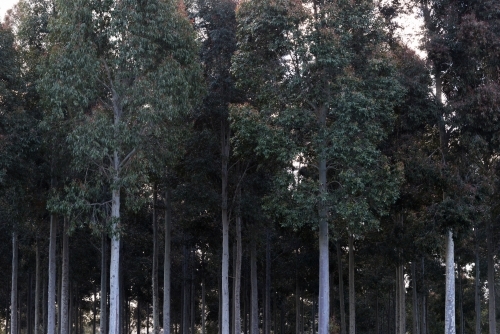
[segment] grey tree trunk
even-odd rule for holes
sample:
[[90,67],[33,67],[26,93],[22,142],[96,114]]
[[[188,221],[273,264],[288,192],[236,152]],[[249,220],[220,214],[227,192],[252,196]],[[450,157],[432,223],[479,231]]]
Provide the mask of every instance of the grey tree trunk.
[[342,253],[340,242],[340,238],[337,242],[336,246],[337,254],[338,271],[339,279],[339,291],[340,311],[341,333],[342,334],[346,334],[346,323],[345,306],[344,287],[343,276]]
[[477,229],[476,234],[475,257],[475,334],[481,334],[481,314],[480,287],[481,282],[480,279],[479,246],[477,235]]
[[252,238],[251,245],[251,256],[250,260],[251,272],[250,277],[251,275],[251,297],[250,299],[251,307],[250,330],[250,334],[259,334],[258,311],[258,298],[257,275],[257,259],[256,242],[255,238]]
[[47,324],[48,294],[48,283],[47,272],[46,271],[43,278],[43,282],[42,303],[42,323],[41,334],[47,334]]
[[496,314],[495,295],[496,297],[495,288],[495,275],[494,250],[494,246],[491,227],[491,223],[489,223],[487,228],[488,232],[487,241],[487,259],[488,281],[488,310],[489,330],[489,334],[496,334]]
[[413,333],[420,334],[420,325],[419,318],[420,320],[418,303],[417,284],[416,269],[416,265],[415,261],[412,261],[411,265],[412,275],[412,293],[413,315]]
[[35,254],[36,259],[35,280],[35,286],[34,309],[34,329],[33,334],[41,334],[40,331],[40,294],[41,282],[42,276],[41,278],[40,249],[40,241],[37,236],[36,245],[36,256]]
[[[112,211],[111,234],[111,249],[110,272],[110,294],[109,327],[109,334],[120,334],[121,330],[120,323],[121,304],[120,299],[120,241],[121,241],[119,228],[120,210],[120,189],[114,189],[112,193]],[[117,161],[117,152],[115,152],[115,161]]]
[[69,312],[68,308],[69,296],[69,254],[68,227],[69,223],[67,217],[64,217],[63,229],[62,234],[62,242],[63,246],[62,253],[61,291],[61,296],[60,315],[61,323],[60,328],[61,334],[69,334]]
[[446,253],[446,286],[445,309],[445,334],[456,334],[455,313],[455,282],[454,259],[454,245],[452,231],[448,230],[447,236]]
[[222,253],[222,291],[221,334],[229,334],[230,327],[229,324],[229,278],[228,280],[229,272],[229,237],[228,200],[227,185],[228,187],[228,163],[230,146],[229,142],[230,138],[230,132],[227,120],[223,120],[221,123],[221,179],[222,183],[221,196],[222,204],[221,206],[223,238]]
[[56,260],[56,244],[57,224],[56,217],[52,214],[50,217],[50,231],[49,254],[48,284],[47,310],[48,314],[47,327],[47,334],[56,334],[56,283],[57,279]]
[[298,280],[298,274],[296,274],[296,280],[295,299],[295,334],[301,334],[301,325],[300,327],[301,319],[300,296],[300,290]]
[[[323,202],[326,200],[320,200],[320,205],[318,206],[319,220],[319,287],[318,310],[318,334],[328,334],[329,332],[328,326],[329,322],[329,303],[329,261],[328,218],[327,204]],[[327,191],[327,165],[326,158],[322,157],[319,162],[319,188],[320,198],[326,197]],[[321,123],[325,123],[324,109],[321,113]]]
[[205,282],[204,277],[202,272],[202,300],[201,319],[202,328],[201,334],[206,334],[206,295]]
[[422,257],[422,284],[423,288],[422,291],[421,314],[421,334],[427,334],[428,332],[427,315],[427,290],[425,284],[425,264],[424,257]]
[[12,234],[12,271],[11,294],[10,315],[11,329],[10,334],[18,334],[18,234],[16,230]]
[[108,293],[107,289],[108,275],[108,266],[107,262],[108,246],[107,237],[106,233],[102,232],[101,237],[101,280],[100,303],[100,334],[107,334],[107,297]]
[[241,216],[239,209],[236,218],[236,242],[235,263],[233,285],[234,289],[233,293],[234,313],[233,321],[234,327],[233,334],[241,334],[241,275],[242,255]]
[[355,310],[355,298],[354,269],[354,262],[353,235],[349,233],[349,334],[355,334],[355,323],[356,319]]
[[96,334],[96,326],[97,308],[97,290],[96,283],[94,280],[93,287],[93,309],[92,330],[92,334]]
[[[265,277],[265,311],[264,316],[265,314],[264,320],[265,318],[264,325],[264,334],[271,334],[271,239],[269,229],[266,234],[266,254]],[[234,334],[239,334],[238,332]]]
[[404,278],[404,265],[400,264],[398,267],[398,285],[397,283],[398,291],[398,301],[397,299],[398,315],[399,317],[398,322],[399,334],[406,334],[406,312],[405,308],[406,300],[405,301],[406,292]]
[[171,225],[172,221],[171,214],[171,192],[170,188],[168,188],[165,195],[165,239],[164,262],[164,276],[163,309],[163,328],[164,334],[170,334],[171,322],[170,302],[171,298],[171,282],[170,284],[171,276]]
[[157,193],[157,187],[155,183],[153,186],[153,205],[152,212],[153,244],[153,248],[152,271],[152,286],[153,308],[153,334],[158,334],[160,329],[159,316],[159,300],[158,295],[159,291],[158,276],[158,254],[159,250],[158,241],[158,224],[156,215]]

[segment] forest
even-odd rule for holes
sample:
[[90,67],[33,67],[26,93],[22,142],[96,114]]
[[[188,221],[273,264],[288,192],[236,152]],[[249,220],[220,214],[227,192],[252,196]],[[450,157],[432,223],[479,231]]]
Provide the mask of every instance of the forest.
[[[427,334],[497,333],[497,274],[500,233],[500,109],[500,1],[491,0],[183,0],[20,0],[0,21],[0,266],[0,330],[6,334]],[[400,35],[407,13],[416,13],[423,26],[414,28],[420,43],[416,51]]]

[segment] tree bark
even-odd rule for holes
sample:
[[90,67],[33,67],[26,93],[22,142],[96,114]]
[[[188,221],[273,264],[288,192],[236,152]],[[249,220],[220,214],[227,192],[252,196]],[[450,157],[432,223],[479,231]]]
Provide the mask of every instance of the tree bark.
[[300,322],[301,318],[300,313],[301,315],[300,304],[300,289],[298,279],[298,268],[296,263],[296,280],[295,299],[295,334],[300,334]]
[[69,334],[69,312],[68,308],[69,296],[69,252],[68,229],[69,223],[67,217],[64,217],[63,229],[62,234],[62,242],[63,246],[62,253],[61,294],[61,303],[60,308],[61,318],[60,316],[61,322],[60,328],[61,330],[61,334]]
[[346,323],[345,306],[344,287],[343,276],[342,253],[340,242],[340,239],[339,239],[336,246],[337,252],[338,271],[339,277],[339,291],[340,311],[341,333],[342,334],[346,334]]
[[419,321],[420,317],[419,315],[417,287],[416,266],[415,260],[414,262],[413,260],[411,264],[412,276],[412,292],[413,314],[413,333],[420,334],[420,325]]
[[[121,329],[120,324],[121,303],[120,300],[120,240],[121,242],[120,233],[120,226],[119,222],[120,216],[120,189],[115,189],[112,191],[111,240],[111,250],[110,273],[110,294],[109,327],[109,334],[120,334]],[[115,160],[117,160],[117,152],[115,152]]]
[[496,334],[496,308],[495,301],[496,297],[495,288],[495,280],[494,247],[491,224],[490,222],[487,229],[488,230],[487,243],[487,259],[488,281],[488,310],[489,330],[489,334]]
[[188,253],[187,249],[186,242],[184,242],[183,247],[183,267],[182,289],[183,293],[182,300],[182,323],[181,334],[189,334],[188,316],[189,296],[189,290],[187,285],[188,265]]
[[33,334],[41,334],[40,329],[40,301],[41,275],[40,252],[40,241],[37,235],[36,246],[36,252],[35,259],[36,263],[35,276],[35,287],[34,310],[34,329]]
[[170,302],[171,298],[171,241],[171,226],[172,222],[171,205],[171,191],[168,187],[165,196],[165,239],[164,262],[164,276],[163,309],[163,328],[164,334],[170,334],[171,330],[171,306]]
[[455,283],[454,260],[454,245],[452,231],[448,230],[447,236],[446,255],[446,282],[445,317],[445,334],[456,334],[455,313]]
[[12,269],[11,294],[10,315],[11,329],[10,334],[18,334],[18,261],[18,234],[16,230],[12,234]]
[[229,282],[228,278],[229,272],[229,238],[228,201],[228,195],[227,191],[228,181],[228,164],[230,144],[229,145],[230,132],[227,120],[221,120],[221,179],[222,183],[221,196],[222,201],[221,206],[223,238],[222,253],[222,293],[221,334],[229,334],[230,327],[229,326]]
[[404,265],[400,264],[398,267],[398,278],[399,280],[398,285],[398,289],[399,289],[398,293],[399,301],[398,299],[399,329],[399,334],[406,334],[406,312],[405,308],[406,302],[406,292],[404,278]]
[[[327,163],[324,152],[320,152],[322,156],[319,161],[319,189],[320,199],[318,207],[319,221],[319,286],[318,309],[318,334],[328,334],[329,317],[330,315],[329,304],[329,260],[328,217],[327,203],[325,198],[327,194]],[[321,107],[320,125],[324,128],[326,120],[326,110]]]
[[355,334],[355,323],[356,319],[355,312],[355,295],[354,272],[354,255],[353,242],[354,242],[352,233],[349,236],[349,334]]
[[251,256],[250,260],[251,272],[251,306],[250,331],[250,334],[259,334],[258,313],[258,298],[257,275],[257,259],[256,242],[255,238],[252,238],[251,245]]
[[[265,314],[264,320],[265,318],[264,327],[264,334],[271,334],[271,238],[269,230],[267,230],[266,237],[266,256],[265,279],[265,311],[264,316]],[[234,334],[239,334],[238,332]]]
[[[96,283],[94,280],[93,287],[93,309],[92,330],[92,334],[96,334],[96,326],[97,308],[97,290]],[[139,334],[138,332],[137,334]]]
[[202,329],[201,334],[206,334],[206,295],[205,282],[204,277],[202,272],[202,310],[201,317]]
[[480,278],[480,274],[479,251],[479,244],[477,236],[477,228],[476,230],[476,234],[475,257],[475,334],[481,334],[481,310],[480,289],[481,289],[480,285],[481,283]]
[[48,294],[47,309],[48,313],[47,328],[47,334],[56,334],[56,283],[57,279],[56,260],[56,244],[57,224],[56,217],[52,214],[50,217],[50,231],[49,254],[48,284]]
[[158,254],[159,250],[158,241],[158,226],[156,214],[157,190],[157,185],[154,183],[153,188],[152,218],[153,238],[153,247],[152,270],[152,280],[153,314],[153,334],[159,334],[160,327],[159,326],[159,315],[158,280]]
[[107,297],[108,293],[107,289],[108,273],[108,266],[107,262],[108,246],[107,237],[106,233],[102,232],[101,237],[101,280],[100,303],[100,334],[107,334]]
[[[234,296],[233,300],[234,306],[234,318],[233,316],[234,329],[233,334],[241,334],[241,272],[242,252],[241,219],[241,215],[239,207],[236,218],[236,248],[235,257],[234,280],[234,287],[233,292]],[[241,198],[241,193],[238,193],[239,197]]]

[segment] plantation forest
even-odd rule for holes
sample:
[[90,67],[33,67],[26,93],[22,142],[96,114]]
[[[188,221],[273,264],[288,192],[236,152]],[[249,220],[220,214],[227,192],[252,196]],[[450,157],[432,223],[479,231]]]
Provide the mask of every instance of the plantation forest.
[[[431,334],[497,333],[500,239],[500,0],[20,0],[0,21],[0,333],[11,334]],[[401,37],[400,29],[411,24],[418,42],[417,50]],[[419,24],[404,19],[413,12]]]

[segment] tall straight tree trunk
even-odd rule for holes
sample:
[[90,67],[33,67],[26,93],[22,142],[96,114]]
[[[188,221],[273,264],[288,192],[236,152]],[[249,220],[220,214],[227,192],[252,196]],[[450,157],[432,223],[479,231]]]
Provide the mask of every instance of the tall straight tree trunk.
[[[319,187],[320,201],[318,206],[319,222],[319,286],[318,309],[318,334],[328,334],[329,332],[328,326],[330,313],[329,293],[329,260],[328,217],[327,203],[325,203],[325,199],[327,192],[327,163],[324,152],[320,152],[319,166]],[[324,107],[322,107],[320,113],[320,124],[322,128],[326,125],[326,111]]]
[[463,298],[462,276],[462,270],[460,265],[457,266],[458,272],[458,278],[459,294],[458,292],[459,300],[459,305],[460,325],[460,334],[464,334],[465,332],[464,326],[465,322],[464,319]]
[[139,334],[141,333],[141,320],[142,322],[141,315],[141,304],[140,299],[137,300],[136,317],[136,333]]
[[338,271],[339,279],[339,292],[340,310],[341,332],[341,334],[346,334],[346,323],[345,306],[344,287],[343,276],[342,253],[340,242],[340,239],[339,239],[336,246],[337,252]]
[[[120,217],[120,189],[114,189],[112,193],[112,210],[111,233],[111,249],[110,272],[110,294],[109,327],[109,334],[120,334],[120,316],[121,312],[120,291],[120,229],[119,221]],[[115,167],[117,171],[119,166],[117,156],[118,152],[115,152]]]
[[68,227],[69,223],[67,217],[64,217],[63,229],[62,234],[62,241],[63,247],[62,252],[61,291],[61,303],[60,307],[61,319],[61,334],[69,334],[69,312],[68,308],[69,296],[69,254]]
[[202,300],[201,319],[201,323],[202,327],[201,330],[201,334],[206,334],[206,292],[204,275],[202,272]]
[[50,234],[49,251],[48,286],[48,293],[47,310],[48,314],[47,327],[47,334],[56,334],[56,283],[57,279],[56,260],[56,244],[57,224],[57,220],[55,216],[51,213],[50,220]]
[[[271,238],[269,230],[267,230],[266,237],[266,254],[265,277],[265,312],[264,334],[270,334],[271,330]],[[238,332],[234,334],[239,334]]]
[[159,317],[158,278],[158,254],[159,250],[158,241],[158,226],[156,214],[157,190],[157,185],[153,184],[153,191],[152,220],[153,236],[153,248],[152,271],[152,286],[153,308],[153,334],[158,334],[160,327],[159,321]]
[[251,241],[251,251],[250,262],[251,272],[250,276],[251,280],[251,296],[250,300],[251,306],[250,331],[250,334],[259,334],[258,313],[258,298],[257,275],[257,259],[256,242],[255,237]]
[[48,283],[47,272],[45,272],[43,278],[43,282],[42,303],[42,323],[41,334],[47,334],[47,324],[48,294]]
[[171,292],[171,285],[170,281],[171,277],[171,228],[172,221],[171,210],[171,191],[168,186],[165,196],[165,233],[164,266],[164,275],[163,308],[163,334],[170,334],[171,322],[171,312],[170,308]]
[[93,309],[92,330],[92,334],[96,334],[96,326],[97,308],[97,290],[96,283],[94,280],[93,287]]
[[420,320],[418,303],[417,284],[416,269],[416,265],[415,261],[412,261],[411,265],[412,277],[412,295],[413,317],[413,333],[420,334],[420,326],[419,318]]
[[101,235],[101,280],[100,303],[100,334],[107,334],[107,294],[108,296],[107,286],[108,276],[107,278],[108,270],[107,258],[108,250],[108,246],[107,237],[106,233],[102,232]]
[[496,297],[495,288],[495,277],[494,250],[493,235],[491,223],[489,223],[487,228],[488,232],[487,241],[487,259],[488,281],[488,310],[489,330],[489,334],[496,334],[496,310],[495,301]]
[[221,206],[223,238],[222,253],[222,295],[221,330],[221,334],[229,334],[229,278],[229,230],[228,207],[228,195],[227,191],[228,181],[228,166],[230,143],[229,145],[230,136],[230,132],[227,119],[221,120],[221,179],[222,183],[221,196],[222,204]]
[[428,332],[427,315],[427,290],[425,284],[425,264],[424,257],[422,257],[422,267],[421,271],[422,279],[422,287],[423,285],[422,294],[422,300],[421,305],[422,309],[421,316],[421,334],[427,334]]
[[349,334],[355,334],[355,327],[356,329],[355,323],[356,319],[355,312],[355,295],[354,272],[354,262],[353,235],[349,233]]
[[300,322],[301,318],[300,313],[301,315],[300,308],[300,290],[298,280],[298,268],[296,268],[296,280],[295,299],[295,334],[300,334]]
[[397,298],[396,303],[398,319],[397,318],[398,328],[399,329],[398,334],[406,334],[406,316],[405,305],[406,303],[405,298],[406,294],[405,290],[404,273],[404,265],[400,264],[397,268]]
[[34,311],[34,329],[33,334],[43,334],[40,331],[40,316],[39,318],[40,312],[40,295],[41,281],[42,279],[41,274],[40,251],[40,241],[37,235],[36,246],[36,256],[35,254],[36,259],[35,280],[35,288]]
[[183,259],[182,290],[183,294],[182,299],[182,323],[181,334],[188,334],[189,332],[188,318],[189,302],[188,303],[189,297],[189,290],[187,285],[188,259],[188,254],[187,249],[186,242],[184,242],[183,247]]
[[12,234],[12,268],[11,295],[10,314],[11,330],[10,334],[18,334],[18,234],[16,230]]
[[481,311],[480,288],[481,290],[480,283],[481,285],[480,277],[479,248],[479,244],[477,236],[477,228],[476,230],[476,234],[475,257],[475,334],[481,334]]
[[190,253],[191,263],[191,268],[190,289],[190,334],[194,334],[195,332],[195,272],[193,267],[194,265],[194,249],[191,249]]
[[[234,318],[233,316],[234,329],[233,334],[241,334],[241,280],[242,250],[241,221],[241,213],[238,207],[236,219],[236,246],[235,259],[234,278],[233,283],[234,287],[233,292],[234,296],[233,300],[234,306]],[[242,192],[238,191],[239,202],[241,199],[241,193]]]
[[445,334],[456,334],[455,313],[455,282],[454,259],[454,245],[452,231],[448,230],[447,236],[446,253],[446,282],[445,317]]

